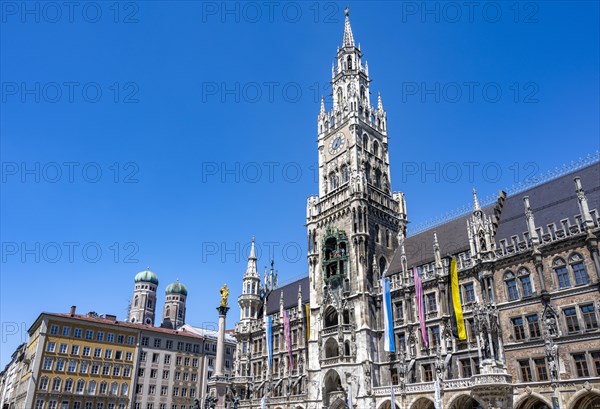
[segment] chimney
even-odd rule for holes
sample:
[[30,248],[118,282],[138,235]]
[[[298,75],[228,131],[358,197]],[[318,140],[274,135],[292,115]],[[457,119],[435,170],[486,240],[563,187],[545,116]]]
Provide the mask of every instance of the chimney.
[[76,306],[71,306],[70,309],[70,316],[73,317],[75,316],[76,310]]

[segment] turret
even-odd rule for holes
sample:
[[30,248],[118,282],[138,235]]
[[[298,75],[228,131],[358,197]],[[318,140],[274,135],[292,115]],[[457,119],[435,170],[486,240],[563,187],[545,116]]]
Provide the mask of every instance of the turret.
[[128,322],[150,325],[154,326],[156,302],[156,293],[159,281],[157,275],[148,268],[134,276],[134,291],[130,307]]
[[257,318],[257,314],[260,306],[260,276],[257,270],[257,261],[255,249],[255,238],[253,237],[249,256],[248,257],[247,267],[242,280],[242,292],[238,299],[238,303],[240,307],[240,319],[242,322]]

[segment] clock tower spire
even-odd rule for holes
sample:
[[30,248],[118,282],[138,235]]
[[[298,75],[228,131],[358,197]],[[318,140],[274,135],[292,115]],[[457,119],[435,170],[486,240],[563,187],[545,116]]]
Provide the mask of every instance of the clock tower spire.
[[[362,51],[356,45],[349,18],[349,12],[346,8],[342,47],[338,48],[331,79],[333,102],[329,110],[322,100],[317,120],[318,130],[319,196],[309,196],[307,206],[308,255],[310,282],[311,322],[321,322],[318,336],[312,337],[309,349],[311,368],[314,374],[327,370],[327,358],[319,353],[318,341],[333,351],[332,345],[368,345],[377,334],[376,311],[375,301],[372,296],[379,279],[385,272],[398,244],[395,238],[399,233],[406,234],[406,209],[403,193],[392,192],[389,163],[387,118],[380,95],[375,108],[371,103],[369,70],[362,60]],[[358,348],[343,360],[359,372],[376,359],[371,348]],[[333,333],[325,328],[343,324],[346,329]]]

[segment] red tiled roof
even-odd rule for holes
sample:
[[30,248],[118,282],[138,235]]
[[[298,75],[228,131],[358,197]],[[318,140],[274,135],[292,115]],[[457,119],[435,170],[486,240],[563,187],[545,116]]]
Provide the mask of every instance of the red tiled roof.
[[164,334],[184,336],[199,339],[205,339],[200,335],[182,330],[175,330],[166,328],[156,327],[148,325],[132,323],[110,319],[103,317],[93,317],[93,316],[77,314],[73,315],[65,313],[41,313],[44,315],[66,318],[84,321],[104,324],[109,325],[113,325],[125,328],[150,331]]

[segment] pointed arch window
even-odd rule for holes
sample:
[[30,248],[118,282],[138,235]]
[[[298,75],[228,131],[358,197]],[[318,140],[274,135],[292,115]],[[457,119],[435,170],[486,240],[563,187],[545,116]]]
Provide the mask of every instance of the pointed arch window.
[[343,104],[343,92],[341,86],[337,91],[337,101],[340,106]]
[[375,172],[375,185],[376,187],[381,189],[382,185],[382,172],[378,169],[376,169]]
[[352,57],[350,56],[348,56],[347,61],[347,66],[349,70],[352,70],[353,68],[353,64]]
[[583,257],[578,253],[574,253],[569,256],[569,263],[573,271],[574,276],[575,280],[575,285],[584,285],[588,283],[588,277],[585,266]]
[[375,242],[378,243],[380,242],[380,237],[379,239],[380,232],[379,225],[375,225]]
[[134,301],[134,307],[138,307],[139,303],[139,299],[138,296],[135,296]]
[[558,286],[560,289],[567,288],[571,286],[570,280],[568,272],[567,265],[564,259],[560,257],[554,259],[552,264],[556,275]]
[[53,379],[52,390],[55,391],[60,392],[62,383],[62,379],[57,377]]
[[368,149],[368,138],[367,134],[364,134],[363,137],[363,146],[362,146],[365,151],[369,150]]
[[504,278],[507,294],[508,300],[511,301],[516,300],[520,297],[519,296],[517,285],[517,282],[514,273],[510,271],[508,271],[504,274]]
[[39,388],[41,390],[47,390],[49,381],[49,378],[45,376],[40,379]]
[[366,98],[366,88],[363,86],[361,86],[360,91],[360,95],[361,101],[364,101]]
[[377,158],[379,155],[379,143],[376,141],[374,141],[373,144],[373,153]]
[[383,276],[384,273],[387,265],[387,261],[386,260],[384,256],[380,257],[379,262],[380,275]]

